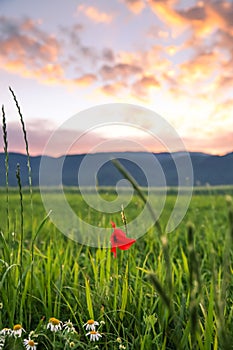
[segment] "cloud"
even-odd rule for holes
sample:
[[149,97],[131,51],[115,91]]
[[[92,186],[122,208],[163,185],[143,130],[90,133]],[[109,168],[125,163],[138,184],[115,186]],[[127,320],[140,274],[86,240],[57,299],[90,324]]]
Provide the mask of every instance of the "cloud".
[[129,9],[131,11],[135,14],[138,14],[142,12],[142,11],[145,7],[145,1],[141,0],[122,0],[126,5]]
[[52,80],[56,81],[63,78],[63,69],[58,62],[58,59],[61,52],[61,48],[59,43],[56,38],[51,35],[48,35],[38,28],[38,22],[27,18],[21,20],[17,20],[13,18],[7,18],[1,15],[0,22],[0,44],[1,48],[0,59],[0,67],[11,72],[16,73],[24,77],[30,78],[34,78],[47,81]]
[[[226,1],[198,1],[192,5],[182,6],[176,1],[147,0],[150,8],[163,24],[160,31],[158,26],[151,27],[148,32],[148,36],[164,42],[160,54],[176,55],[177,59],[174,61],[168,57],[171,64],[167,69],[162,68],[164,81],[171,92],[177,95],[181,95],[185,92],[194,96],[199,93],[211,93],[213,98],[217,97],[225,92],[227,88],[232,88],[233,78],[233,3]],[[176,72],[173,77],[169,76],[168,71]],[[164,29],[164,25],[171,31],[171,35]],[[182,36],[182,45],[177,44]],[[151,65],[147,63],[147,67],[151,67]]]
[[89,73],[91,74],[84,74],[83,76],[76,78],[72,80],[72,83],[76,84],[80,86],[87,86],[92,85],[95,81],[96,83],[97,79],[96,75]]
[[220,53],[212,51],[214,52],[197,52],[197,54],[184,63],[179,66],[181,73],[179,76],[179,82],[187,83],[200,82],[206,81],[211,78],[211,76],[216,74],[216,70],[220,69],[221,61],[221,57]]
[[115,55],[112,49],[108,48],[103,48],[102,53],[102,59],[107,61],[112,62],[115,60]]
[[140,79],[135,82],[132,87],[133,92],[138,96],[147,96],[149,91],[152,89],[156,89],[160,88],[160,84],[157,79],[153,76],[149,75],[151,76],[144,76]]
[[82,4],[77,7],[77,14],[79,15],[80,13],[83,14],[91,20],[96,23],[104,23],[108,24],[112,22],[113,18],[113,17],[111,14],[101,11],[95,7],[93,6],[87,6]]
[[18,21],[12,18],[7,18],[1,15],[0,20],[0,32],[1,54],[2,59],[6,55],[8,60],[19,58],[27,65],[33,64],[38,66],[45,61],[56,61],[60,53],[61,48],[57,40],[53,35],[49,35],[38,29],[38,25],[36,21],[33,21],[27,18],[22,20]]
[[103,79],[106,80],[110,80],[127,79],[139,74],[142,72],[142,68],[136,65],[125,63],[119,63],[113,66],[107,65],[102,66],[100,70],[100,74]]
[[[44,119],[37,120],[31,121],[26,122],[27,137],[28,139],[30,156],[41,155],[49,139],[52,135],[55,130],[56,132],[56,139],[54,146],[49,155],[55,156],[59,156],[64,154],[66,149],[69,149],[69,154],[76,154],[85,153],[94,147],[99,143],[103,142],[105,139],[104,137],[99,135],[94,132],[91,132],[91,138],[90,134],[84,133],[80,130],[56,130],[55,126],[48,120]],[[24,139],[20,124],[16,122],[7,122],[8,143],[8,147],[9,152],[14,152],[25,153],[25,146]],[[77,140],[74,144],[70,145],[70,140],[73,139]],[[0,129],[0,136],[2,140],[2,129]],[[38,125],[40,126],[38,129]]]
[[223,155],[227,153],[229,153],[233,151],[232,145],[233,133],[232,131],[224,131],[220,133],[218,132],[210,137],[205,137],[207,138],[195,136],[195,137],[196,138],[187,136],[188,137],[183,138],[186,147],[189,151],[202,152],[213,154]]
[[188,25],[188,21],[177,11],[173,8],[174,2],[175,1],[153,0],[148,0],[148,3],[151,9],[160,20],[168,27],[172,30],[173,34],[173,35],[177,35],[184,31],[185,29]]
[[[49,120],[43,119],[26,122],[27,134],[29,145],[30,156],[41,155],[52,133],[56,131],[56,139],[53,146],[48,155],[57,157],[65,154],[65,150],[69,149],[69,154],[79,154],[97,151],[106,151],[106,144],[100,145],[108,140],[108,152],[121,151],[142,151],[141,143],[149,152],[162,152],[166,150],[159,140],[149,134],[142,137],[136,134],[123,136],[110,141],[113,137],[103,135],[94,131],[88,133],[84,133],[80,130],[56,130],[54,126]],[[188,151],[203,152],[222,155],[232,151],[232,147],[233,131],[221,130],[206,136],[190,135],[183,137],[183,141]],[[9,149],[10,152],[16,152],[25,153],[25,147],[22,130],[18,122],[9,122],[7,126]],[[70,149],[70,140],[76,139]],[[2,129],[0,129],[0,136],[2,140]],[[139,145],[137,149],[137,141]]]
[[[53,36],[46,33],[40,30],[38,21],[34,21],[28,18],[18,20],[14,18],[9,18],[2,16],[0,18],[0,44],[1,48],[0,57],[0,68],[25,78],[35,79],[43,84],[71,86],[87,86],[93,84],[97,79],[95,74],[81,70],[80,69],[78,79],[75,75],[70,78],[67,77],[67,70],[71,67],[75,68],[75,63],[78,57],[73,57],[67,58],[61,38],[60,41]],[[95,51],[88,47],[82,45],[77,34],[84,29],[81,25],[77,24],[67,31],[63,27],[63,33],[72,43],[78,45],[79,50],[82,54],[83,58],[93,60],[97,59]],[[113,60],[113,53],[109,50],[106,47],[101,54],[105,57],[105,60]]]
[[100,89],[100,91],[104,93],[106,95],[113,96],[117,96],[121,95],[122,96],[129,91],[128,85],[125,82],[119,81],[118,82],[109,84],[104,84]]

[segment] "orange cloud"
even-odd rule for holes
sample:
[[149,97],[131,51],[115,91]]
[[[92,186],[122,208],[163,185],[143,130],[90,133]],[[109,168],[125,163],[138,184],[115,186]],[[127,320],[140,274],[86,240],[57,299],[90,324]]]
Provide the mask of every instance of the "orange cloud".
[[217,71],[220,67],[221,58],[219,53],[215,52],[211,52],[207,53],[203,52],[204,53],[197,53],[197,55],[179,66],[181,73],[179,76],[179,82],[188,83],[198,82],[209,79],[213,74],[216,74],[216,69]]
[[141,12],[145,7],[145,2],[142,0],[123,0],[126,4],[127,6],[130,10],[131,11],[136,14],[142,13]]
[[[89,152],[97,145],[100,145],[99,150],[101,150],[101,143],[109,139],[109,136],[94,132],[88,133],[84,133],[78,130],[58,130],[57,133],[57,143],[54,144],[54,147],[49,155],[57,157],[64,154],[64,149],[69,148],[70,143],[70,139],[76,139],[69,151],[69,154],[77,154]],[[190,135],[182,138],[186,147],[189,151],[223,155],[233,151],[232,145],[233,133],[231,130],[217,132],[209,136],[195,136]],[[136,134],[129,136],[125,135],[119,141],[113,140],[112,144],[108,143],[109,151],[142,151],[141,142],[148,151],[153,152],[162,152],[167,151],[166,148],[159,140],[148,133],[147,135],[143,135],[143,141]],[[30,152],[31,156],[42,154],[44,148],[50,137],[54,131],[54,127],[49,120],[40,120],[42,119],[26,123]],[[9,152],[18,152],[25,153],[25,146],[23,138],[23,135],[18,123],[12,122],[8,122],[8,136],[10,141],[9,148]],[[138,148],[135,142],[139,142]],[[0,137],[2,133],[2,130],[0,130]],[[37,127],[39,123],[40,128]]]
[[132,88],[134,92],[138,97],[142,97],[148,95],[150,89],[158,89],[160,86],[160,84],[157,79],[156,80],[154,76],[143,76],[140,80],[136,81],[133,85]]
[[173,30],[173,34],[178,33],[182,30],[182,31],[187,27],[188,23],[188,21],[183,17],[179,14],[179,12],[174,9],[173,10],[174,1],[154,0],[148,0],[148,3],[153,11],[157,17],[169,27]]
[[119,95],[124,93],[128,90],[128,86],[123,82],[115,82],[117,83],[107,84],[103,85],[100,89],[100,91],[107,95],[114,96],[119,96]]
[[85,86],[83,87],[91,85],[97,80],[97,77],[93,74],[84,74],[84,75],[80,77],[73,80],[71,81],[80,86]]
[[192,152],[206,152],[204,153],[223,155],[227,153],[233,152],[232,142],[233,138],[233,132],[231,131],[225,131],[220,133],[218,132],[214,135],[212,137],[200,138],[197,136],[194,138],[188,136],[184,138],[183,139],[184,142],[187,149]]
[[105,12],[103,12],[99,11],[96,7],[91,6],[87,6],[82,4],[77,7],[77,12],[78,14],[81,13],[83,14],[91,20],[96,23],[111,23],[113,19],[113,17],[112,15]]

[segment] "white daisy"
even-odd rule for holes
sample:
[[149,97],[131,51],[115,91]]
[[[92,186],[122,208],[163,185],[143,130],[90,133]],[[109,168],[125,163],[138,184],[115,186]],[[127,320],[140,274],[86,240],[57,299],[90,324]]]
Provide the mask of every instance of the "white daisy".
[[16,337],[21,337],[23,331],[24,333],[25,331],[22,326],[21,324],[16,324],[15,326],[14,324],[13,331],[10,333],[12,334]]
[[68,333],[71,332],[73,333],[76,332],[75,327],[74,329],[73,323],[69,320],[63,324],[64,330],[68,332]]
[[25,339],[23,342],[27,350],[36,350],[36,345],[39,343],[35,343],[32,339]]
[[53,317],[49,319],[49,322],[47,326],[47,329],[49,329],[53,332],[56,332],[62,330],[62,322],[59,320]]
[[93,320],[93,319],[88,320],[83,326],[83,327],[86,327],[86,331],[87,330],[95,331],[95,327],[99,325],[99,324],[98,322]]
[[90,341],[98,341],[101,336],[102,338],[102,336],[99,332],[95,331],[90,331],[90,332],[86,334],[86,336],[90,335]]
[[12,331],[10,328],[4,328],[0,331],[0,335],[6,336],[7,335],[11,335]]

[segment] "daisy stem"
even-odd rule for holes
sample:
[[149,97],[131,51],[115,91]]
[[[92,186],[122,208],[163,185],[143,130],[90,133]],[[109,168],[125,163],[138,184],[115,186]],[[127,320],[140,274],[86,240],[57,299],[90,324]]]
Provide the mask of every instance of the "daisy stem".
[[54,330],[53,335],[53,349],[56,349],[56,333]]

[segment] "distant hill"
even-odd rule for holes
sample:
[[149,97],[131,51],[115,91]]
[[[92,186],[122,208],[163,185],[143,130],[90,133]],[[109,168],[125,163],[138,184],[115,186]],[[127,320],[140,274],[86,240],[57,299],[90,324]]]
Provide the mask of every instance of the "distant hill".
[[[99,186],[115,186],[117,182],[123,178],[119,172],[109,160],[106,163],[106,157],[119,159],[141,186],[147,186],[147,178],[142,170],[137,164],[143,164],[143,169],[147,169],[150,179],[152,179],[151,185],[156,186],[162,186],[166,180],[166,186],[176,186],[178,183],[177,173],[174,158],[181,168],[187,153],[182,152],[172,153],[162,153],[154,154],[139,152],[132,153],[129,152],[103,153],[75,155],[70,155],[58,158],[48,157],[44,158],[46,161],[46,173],[43,181],[43,185],[48,186],[55,186],[60,185],[61,181],[57,176],[59,167],[64,161],[62,174],[62,184],[68,186],[78,186],[78,172],[84,158],[90,162],[84,170],[83,180],[86,186],[92,186],[94,181],[96,170],[96,165],[103,164],[99,169],[97,177]],[[193,152],[189,153],[193,168],[194,184],[199,186],[208,184],[211,185],[233,185],[233,153],[219,156]],[[9,153],[9,186],[17,186],[16,173],[16,167],[18,162],[20,164],[21,174],[21,181],[23,186],[28,184],[27,156],[22,154],[14,153]],[[34,157],[30,157],[32,172],[33,186],[39,186],[39,174],[41,155]],[[0,186],[5,186],[5,157],[4,153],[0,153]],[[155,156],[156,170],[152,169],[153,158]]]

